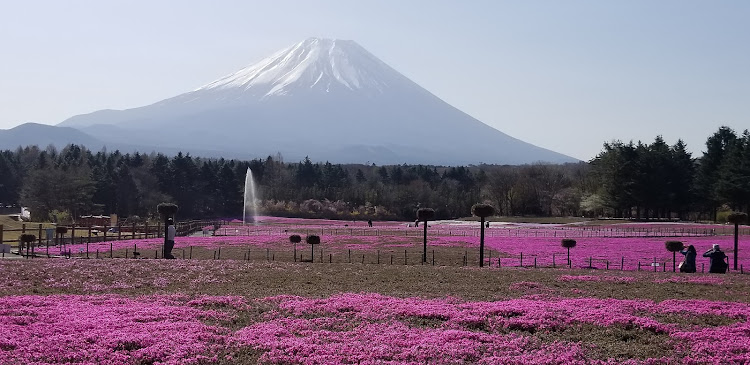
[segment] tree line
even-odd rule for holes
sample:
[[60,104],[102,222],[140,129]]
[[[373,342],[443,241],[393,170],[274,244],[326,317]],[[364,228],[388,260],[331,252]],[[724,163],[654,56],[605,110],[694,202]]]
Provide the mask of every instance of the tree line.
[[175,155],[91,151],[79,145],[69,145],[59,150],[52,146],[42,149],[36,146],[0,151],[0,205],[22,205],[30,208],[33,220],[70,221],[82,215],[114,213],[123,218],[140,219],[157,216],[156,207],[159,202],[171,202],[180,205],[179,218],[233,218],[242,216],[245,173],[248,168],[252,169],[259,195],[259,210],[264,214],[349,219],[413,219],[417,208],[434,208],[438,220],[468,216],[473,203],[484,202],[495,206],[499,215],[574,216],[605,216],[647,219],[655,218],[712,219],[723,209],[748,210],[750,186],[750,133],[739,134],[724,126],[707,140],[706,150],[700,158],[693,158],[682,141],[670,146],[659,136],[650,144],[616,141],[604,144],[602,152],[591,161],[564,165],[537,164],[517,166],[480,165],[450,167],[422,165],[377,165],[315,163],[308,159],[287,164],[280,155],[255,160],[207,159],[180,153]]
[[584,198],[584,204],[608,210],[614,216],[640,219],[677,217],[683,219],[723,220],[718,217],[720,210],[726,216],[730,210],[747,212],[750,208],[750,134],[746,129],[740,136],[728,127],[722,127],[707,139],[705,151],[696,160],[686,150],[686,146],[681,140],[669,147],[660,136],[649,144],[617,141],[605,144],[602,152],[591,161],[592,180],[601,185]]

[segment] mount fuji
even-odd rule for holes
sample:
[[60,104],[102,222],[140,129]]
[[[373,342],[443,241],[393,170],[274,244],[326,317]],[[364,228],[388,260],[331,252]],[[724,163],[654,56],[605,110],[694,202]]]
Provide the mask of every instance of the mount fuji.
[[352,41],[310,38],[276,53],[262,61],[189,92],[147,106],[125,110],[102,110],[68,119],[57,126],[76,128],[101,141],[115,145],[154,146],[216,156],[264,157],[279,152],[289,161],[309,156],[312,160],[345,163],[369,163],[388,164],[413,163],[448,165],[485,163],[498,164],[521,164],[541,161],[554,163],[575,162],[573,158],[515,139],[473,118],[448,104],[410,80]]

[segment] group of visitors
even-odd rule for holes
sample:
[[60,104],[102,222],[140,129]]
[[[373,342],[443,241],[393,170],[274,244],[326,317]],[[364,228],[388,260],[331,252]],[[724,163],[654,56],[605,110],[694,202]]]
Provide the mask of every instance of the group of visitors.
[[[726,273],[728,267],[727,256],[720,248],[718,244],[713,244],[712,249],[704,253],[703,257],[709,257],[709,273]],[[697,253],[693,245],[689,245],[684,249],[679,252],[686,257],[679,267],[681,272],[690,273],[696,273],[696,261]]]

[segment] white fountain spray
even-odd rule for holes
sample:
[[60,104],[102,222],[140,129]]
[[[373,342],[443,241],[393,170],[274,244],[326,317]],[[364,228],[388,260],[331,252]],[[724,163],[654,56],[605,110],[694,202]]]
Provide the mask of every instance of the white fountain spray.
[[246,174],[244,192],[243,217],[243,224],[248,223],[247,217],[248,209],[249,203],[252,216],[251,217],[251,222],[256,223],[257,213],[256,191],[253,179],[252,172],[250,168],[248,168]]

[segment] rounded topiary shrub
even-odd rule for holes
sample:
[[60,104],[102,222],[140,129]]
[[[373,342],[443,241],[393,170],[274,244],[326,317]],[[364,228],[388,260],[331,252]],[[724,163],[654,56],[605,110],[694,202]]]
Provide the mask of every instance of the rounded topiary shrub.
[[417,219],[420,221],[427,221],[434,220],[435,214],[435,213],[434,209],[430,208],[421,208],[417,210]]
[[157,211],[163,216],[167,217],[174,216],[177,212],[179,208],[178,205],[171,203],[161,203],[157,205]]
[[301,241],[301,236],[296,234],[289,236],[289,241],[292,243],[300,243]]
[[68,232],[68,228],[67,227],[59,226],[55,228],[56,233],[59,234],[66,234]]
[[306,241],[308,244],[315,245],[320,243],[320,237],[316,235],[310,235],[306,237]]
[[19,238],[21,242],[27,243],[31,243],[35,241],[36,240],[36,236],[32,234],[21,234]]
[[676,252],[681,251],[684,247],[684,246],[683,242],[679,241],[666,241],[665,244],[666,249],[671,252]]
[[572,239],[562,239],[561,243],[562,247],[567,248],[572,248],[576,246],[576,240]]
[[487,204],[483,204],[479,203],[481,204],[476,204],[472,206],[471,211],[473,215],[479,217],[484,218],[492,216],[495,214],[495,208],[491,205]]
[[727,217],[727,221],[734,224],[740,224],[744,223],[747,219],[748,217],[746,213],[740,212],[731,212]]

